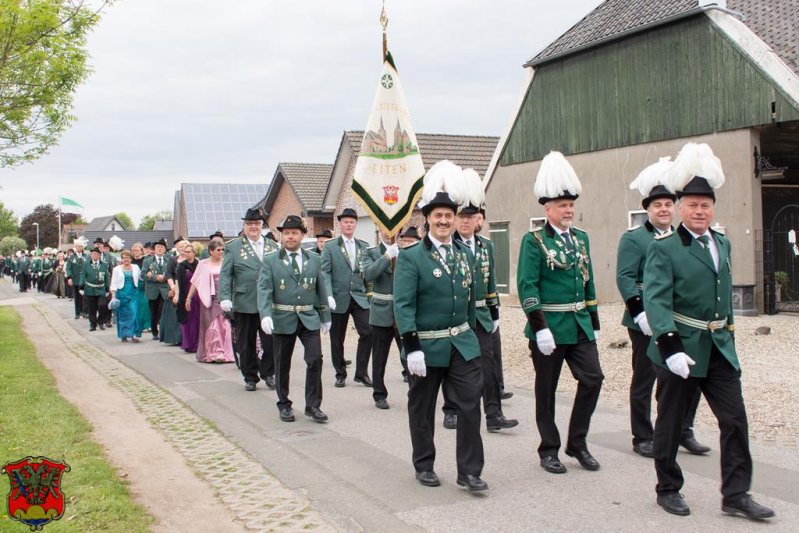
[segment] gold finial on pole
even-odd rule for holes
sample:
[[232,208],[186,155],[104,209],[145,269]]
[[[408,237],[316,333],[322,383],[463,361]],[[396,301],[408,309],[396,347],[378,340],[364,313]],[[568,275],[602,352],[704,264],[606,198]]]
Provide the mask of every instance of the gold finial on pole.
[[383,30],[383,59],[385,59],[388,50],[387,45],[387,35],[386,31],[389,20],[385,8],[385,0],[383,0],[383,5],[380,18],[379,20],[382,26]]

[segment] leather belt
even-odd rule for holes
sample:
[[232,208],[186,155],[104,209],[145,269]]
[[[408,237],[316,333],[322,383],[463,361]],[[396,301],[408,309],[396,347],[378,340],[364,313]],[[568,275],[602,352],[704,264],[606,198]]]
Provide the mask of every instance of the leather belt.
[[675,321],[694,328],[702,330],[708,330],[712,332],[727,327],[727,317],[713,321],[705,321],[697,319],[675,312],[672,313]]
[[577,302],[564,304],[541,304],[541,310],[549,312],[576,312],[582,310],[586,308],[586,302],[585,301],[581,302]]
[[393,301],[394,299],[394,295],[392,294],[385,294],[372,292],[371,295],[372,298],[377,300],[388,301]]
[[419,339],[440,339],[458,336],[459,335],[471,329],[468,323],[463,323],[461,325],[442,330],[428,331],[419,331],[417,334]]
[[93,288],[105,288],[105,284],[97,284],[91,283],[87,281],[85,284],[86,285]]
[[279,311],[296,312],[298,313],[303,312],[313,311],[314,309],[313,305],[297,305],[297,306],[278,304],[272,304],[272,308]]

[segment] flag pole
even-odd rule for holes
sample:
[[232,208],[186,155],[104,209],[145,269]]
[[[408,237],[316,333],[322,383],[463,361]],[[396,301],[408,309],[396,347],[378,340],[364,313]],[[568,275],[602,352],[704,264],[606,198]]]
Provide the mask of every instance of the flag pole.
[[[388,50],[387,43],[387,28],[389,20],[385,8],[385,0],[383,0],[381,14],[379,20],[382,27],[382,61],[385,61],[387,54]],[[396,235],[392,235],[390,238],[390,244],[396,244]],[[393,272],[396,267],[396,259],[392,259],[392,278],[393,276]]]
[[60,247],[62,243],[61,239],[62,235],[62,231],[61,204],[61,198],[59,195],[58,206],[58,248],[60,252]]

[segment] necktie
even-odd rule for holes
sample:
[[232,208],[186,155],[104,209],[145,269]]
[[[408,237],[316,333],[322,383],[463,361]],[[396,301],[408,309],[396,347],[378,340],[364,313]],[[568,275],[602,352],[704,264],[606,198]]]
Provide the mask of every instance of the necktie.
[[299,255],[295,252],[291,252],[293,253],[290,253],[292,266],[293,268],[294,275],[296,280],[300,280],[300,272],[299,265],[297,261],[297,255]]
[[474,253],[474,249],[472,245],[472,241],[471,239],[467,239],[465,242],[465,243]]
[[450,244],[444,244],[440,246],[446,251],[445,261],[451,272],[454,271],[455,261],[454,255],[452,252]]
[[568,250],[573,252],[575,248],[569,232],[565,231],[560,234],[561,235],[566,245]]
[[715,266],[715,262],[713,259],[712,254],[710,250],[709,237],[708,235],[702,235],[697,237],[697,240],[702,243],[702,248],[707,252],[707,256],[711,263]]
[[355,252],[354,243],[352,240],[348,240],[347,243],[347,250],[350,260],[350,265],[353,270],[355,269],[356,257]]

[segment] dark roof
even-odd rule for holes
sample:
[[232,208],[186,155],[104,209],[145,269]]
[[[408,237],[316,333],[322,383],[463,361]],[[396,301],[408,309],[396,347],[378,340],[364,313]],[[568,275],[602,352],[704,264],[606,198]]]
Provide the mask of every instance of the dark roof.
[[172,230],[166,231],[119,231],[115,232],[109,231],[91,231],[87,230],[84,235],[91,245],[98,236],[107,242],[109,238],[115,235],[124,241],[124,247],[128,249],[135,243],[155,242],[162,238],[167,242],[171,244],[173,238],[173,234]]
[[154,220],[154,226],[153,230],[158,231],[172,231],[174,224],[174,220]]
[[[115,215],[109,215],[111,216],[97,217],[93,219],[88,223],[86,227],[86,231],[100,231],[104,230],[107,225],[116,219]],[[120,228],[124,228],[124,226],[117,220]]]
[[[537,64],[570,53],[595,46],[620,36],[625,32],[644,29],[649,26],[662,24],[674,19],[699,12],[697,0],[606,0],[535,56],[528,64]],[[797,51],[797,38],[799,34],[799,0],[728,0],[727,8],[744,14],[746,19],[744,23],[778,54],[780,58],[795,72],[799,72],[799,55]]]
[[[420,133],[416,135],[419,147],[426,170],[440,160],[447,159],[464,168],[473,168],[483,178],[499,141],[499,137],[487,136],[475,136]],[[345,135],[353,150],[355,157],[359,154],[364,132],[360,131],[346,131]]]
[[306,210],[320,210],[324,201],[324,197],[333,169],[333,164],[293,163],[287,163],[279,163],[279,171],[292,188]]
[[241,217],[245,215],[247,209],[257,204],[264,196],[267,190],[267,184],[233,184],[229,183],[213,184],[197,184],[183,183],[181,187],[183,212],[187,226],[188,238],[200,238],[205,239],[217,230],[221,230],[226,235],[236,235],[242,229],[242,222]]

